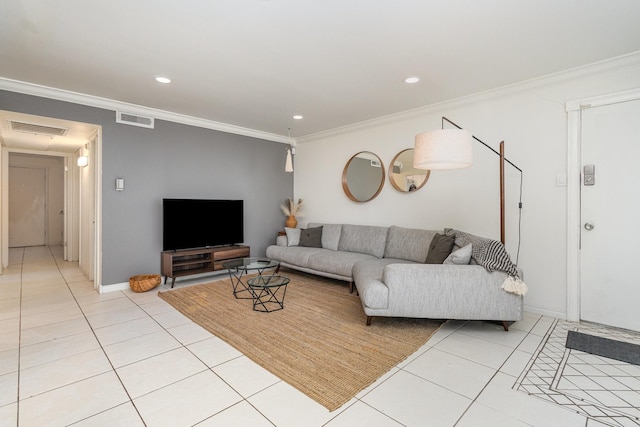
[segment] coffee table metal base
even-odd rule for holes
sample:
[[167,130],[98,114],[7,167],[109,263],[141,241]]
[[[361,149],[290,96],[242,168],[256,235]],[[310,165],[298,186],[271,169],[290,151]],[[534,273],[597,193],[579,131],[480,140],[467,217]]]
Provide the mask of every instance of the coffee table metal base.
[[267,259],[253,258],[242,258],[236,259],[223,263],[223,267],[228,269],[229,275],[233,290],[233,294],[236,299],[254,299],[253,291],[249,287],[244,280],[244,276],[255,271],[260,278],[266,270],[274,269],[274,274],[278,273],[280,265],[279,262]]
[[253,297],[253,311],[270,312],[281,310],[284,308],[284,301],[287,285],[290,281],[287,277],[275,275],[261,275],[248,280],[247,283]]

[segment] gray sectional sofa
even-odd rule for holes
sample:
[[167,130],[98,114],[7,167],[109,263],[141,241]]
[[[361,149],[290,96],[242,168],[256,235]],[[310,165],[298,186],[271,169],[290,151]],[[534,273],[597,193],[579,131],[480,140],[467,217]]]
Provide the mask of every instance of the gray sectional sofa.
[[[447,234],[443,231],[402,228],[395,226],[387,227],[346,224],[328,224],[310,223],[305,230],[287,230],[287,236],[278,236],[276,244],[267,247],[266,256],[280,262],[284,267],[348,282],[351,290],[356,288],[369,324],[374,316],[501,321],[506,331],[510,322],[521,320],[523,315],[523,296],[504,291],[501,286],[508,274],[502,271],[491,271],[458,254],[468,251],[471,257],[471,247],[453,247],[444,264],[425,264],[434,236]],[[316,239],[305,241],[304,236],[306,231],[314,231]],[[303,236],[298,243],[296,233],[302,232]],[[318,237],[319,226],[322,233]]]

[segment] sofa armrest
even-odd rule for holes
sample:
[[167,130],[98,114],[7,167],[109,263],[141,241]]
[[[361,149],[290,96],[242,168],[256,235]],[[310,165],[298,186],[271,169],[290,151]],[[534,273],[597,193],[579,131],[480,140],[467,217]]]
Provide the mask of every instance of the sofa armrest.
[[384,268],[382,280],[389,292],[389,310],[403,312],[407,316],[424,314],[425,308],[431,318],[446,318],[496,320],[513,320],[522,318],[522,297],[505,292],[501,286],[507,274],[503,272],[489,272],[481,266],[471,265],[410,264],[390,264]]
[[277,235],[276,244],[278,246],[287,246],[288,244],[288,240],[286,235],[279,235],[278,237]]

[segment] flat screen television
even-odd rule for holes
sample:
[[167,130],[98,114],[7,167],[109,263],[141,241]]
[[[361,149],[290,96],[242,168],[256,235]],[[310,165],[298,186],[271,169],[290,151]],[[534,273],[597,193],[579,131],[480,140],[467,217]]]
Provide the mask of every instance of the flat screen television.
[[165,198],[163,202],[163,250],[178,250],[239,244],[244,242],[243,200],[193,199],[173,199]]

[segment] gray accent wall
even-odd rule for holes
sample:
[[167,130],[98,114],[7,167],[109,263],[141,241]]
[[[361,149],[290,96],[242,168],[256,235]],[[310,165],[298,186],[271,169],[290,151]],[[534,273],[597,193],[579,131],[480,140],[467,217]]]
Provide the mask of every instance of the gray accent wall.
[[[279,208],[280,204],[293,195],[293,174],[284,172],[286,146],[280,143],[155,119],[155,130],[116,123],[114,111],[0,90],[0,109],[5,110],[94,124],[102,126],[102,285],[127,282],[130,276],[160,272],[160,255],[162,248],[162,198],[244,199],[245,244],[250,245],[252,256],[263,256],[267,246],[275,242],[277,232],[282,229],[285,219]],[[121,192],[114,191],[115,178],[125,178],[125,190]]]

